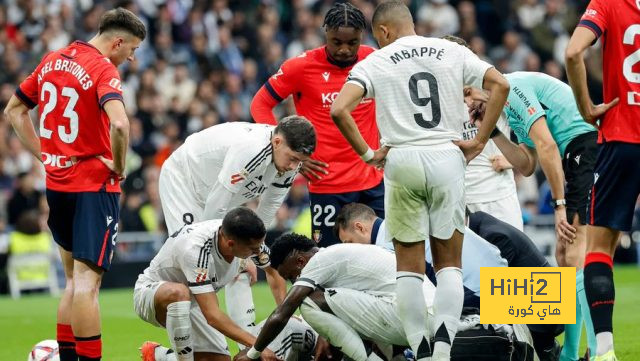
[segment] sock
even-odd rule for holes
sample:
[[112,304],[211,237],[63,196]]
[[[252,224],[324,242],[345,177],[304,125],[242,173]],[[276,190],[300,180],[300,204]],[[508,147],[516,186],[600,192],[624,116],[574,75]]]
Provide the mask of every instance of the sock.
[[87,337],[75,337],[76,347],[76,352],[78,356],[78,361],[97,361],[101,360],[102,343],[100,334],[95,336]]
[[596,355],[600,356],[613,349],[613,334],[612,321],[613,309],[615,298],[615,291],[612,272],[613,262],[611,258],[608,254],[595,252],[587,253],[585,261],[584,274],[584,281],[585,291],[597,340],[597,346]]
[[[255,325],[256,316],[250,283],[250,277],[248,273],[240,273],[236,279],[225,286],[225,295],[228,314],[233,321],[247,332],[251,333]],[[241,347],[240,343],[238,346]]]
[[372,351],[367,349],[358,333],[348,324],[334,315],[323,311],[311,300],[306,299],[300,307],[301,314],[306,322],[321,336],[325,338],[330,344],[337,348],[346,356],[355,361],[375,360],[377,356]]
[[162,346],[158,346],[154,351],[154,356],[156,361],[177,361],[176,355],[174,351],[172,349]]
[[462,269],[455,267],[447,267],[437,271],[436,276],[438,281],[434,301],[434,319],[433,328],[435,332],[433,356],[433,361],[445,360],[449,360],[450,355],[451,345],[455,337],[461,314],[464,297],[463,283],[462,278]]
[[59,355],[60,361],[78,361],[78,356],[76,353],[75,338],[72,330],[71,325],[57,323],[57,334],[56,339],[58,343],[59,349]]
[[[578,295],[579,286],[577,286],[576,301],[576,320],[575,324],[566,324],[564,328],[564,342],[560,356],[559,361],[574,361],[579,359],[579,350],[583,319],[582,314],[582,309]],[[581,279],[577,272],[576,285]],[[581,271],[578,271],[581,276]]]
[[182,361],[194,361],[191,328],[190,313],[191,301],[182,301],[172,303],[167,306],[166,327],[172,347],[175,352],[177,360]]
[[431,351],[429,343],[429,337],[426,319],[427,309],[422,286],[424,279],[424,275],[419,273],[399,271],[396,274],[396,291],[397,311],[407,338],[407,340],[418,361],[423,360],[431,356]]
[[597,347],[597,343],[593,324],[590,313],[589,307],[589,303],[587,302],[585,290],[584,285],[584,272],[582,269],[577,272],[577,294],[580,304],[582,317],[584,321],[586,332],[588,347],[590,354],[595,354]]

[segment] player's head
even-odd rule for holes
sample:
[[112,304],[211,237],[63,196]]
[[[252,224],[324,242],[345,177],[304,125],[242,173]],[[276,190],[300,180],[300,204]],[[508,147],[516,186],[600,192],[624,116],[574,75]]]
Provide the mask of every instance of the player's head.
[[340,65],[344,64],[346,66],[351,65],[357,58],[357,54],[362,38],[362,34],[366,27],[366,22],[363,13],[356,7],[348,3],[335,3],[325,16],[323,25],[326,31],[327,51],[330,57]]
[[334,234],[344,243],[360,243],[367,244],[371,243],[371,237],[373,226],[377,216],[373,209],[361,203],[350,203],[341,208],[336,218],[334,226]]
[[118,66],[126,60],[132,61],[134,53],[140,43],[146,36],[146,28],[142,21],[134,14],[130,11],[123,8],[117,8],[105,12],[101,17],[97,36],[103,44],[100,49],[106,57],[107,56],[114,65]]
[[316,135],[312,124],[305,118],[301,116],[293,115],[281,119],[276,127],[272,138],[273,154],[273,159],[276,169],[280,172],[295,170],[301,162],[307,160],[314,151],[316,146]]
[[238,207],[229,211],[225,216],[222,223],[221,232],[222,233],[221,252],[229,254],[239,258],[246,258],[259,253],[266,234],[266,230],[264,224],[255,212],[246,207]]
[[270,258],[272,267],[277,270],[280,276],[293,282],[299,275],[309,260],[318,250],[316,243],[308,237],[294,233],[290,233],[278,237],[271,246]]
[[408,7],[401,1],[390,1],[381,3],[377,6],[372,18],[372,29],[373,35],[381,48],[386,46],[393,42],[397,39],[402,36],[415,34],[413,19]]

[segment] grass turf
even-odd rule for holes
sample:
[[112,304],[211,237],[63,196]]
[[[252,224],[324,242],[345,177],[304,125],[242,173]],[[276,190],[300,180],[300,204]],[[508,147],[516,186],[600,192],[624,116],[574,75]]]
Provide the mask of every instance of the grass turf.
[[[3,347],[0,348],[0,360],[25,360],[33,345],[42,340],[55,338],[55,318],[58,299],[44,295],[27,295],[18,300],[0,296],[0,331]],[[138,348],[144,340],[153,340],[168,346],[167,333],[162,329],[154,327],[138,319],[133,310],[132,301],[132,289],[102,290],[100,297],[103,327],[103,359],[109,361],[127,361],[139,359]],[[637,311],[640,295],[638,284],[640,283],[640,267],[615,267],[616,303],[614,314],[614,327],[616,339],[616,354],[621,361],[640,360],[640,343],[635,334],[640,328],[640,315]],[[267,284],[257,284],[253,289],[258,322],[268,316],[275,306]],[[237,350],[236,345],[230,341],[230,349],[233,355]],[[221,294],[220,301],[224,306],[224,298]]]

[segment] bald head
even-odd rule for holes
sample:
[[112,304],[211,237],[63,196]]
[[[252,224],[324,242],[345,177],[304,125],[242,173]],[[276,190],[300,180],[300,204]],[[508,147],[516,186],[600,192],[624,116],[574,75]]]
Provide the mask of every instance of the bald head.
[[372,28],[374,37],[381,48],[393,42],[400,37],[406,36],[415,35],[414,24],[412,16],[406,5],[401,1],[388,1],[378,5],[372,17]]

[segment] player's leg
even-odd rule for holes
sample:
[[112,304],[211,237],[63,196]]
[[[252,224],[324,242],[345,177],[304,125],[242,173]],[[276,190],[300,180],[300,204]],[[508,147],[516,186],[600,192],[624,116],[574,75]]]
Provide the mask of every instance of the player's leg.
[[[209,325],[196,302],[191,305],[190,317],[192,328],[193,341],[194,361],[231,361],[229,350],[225,336],[217,330]],[[180,360],[180,351],[176,351],[178,354],[178,360]]]
[[472,213],[475,212],[481,211],[491,215],[511,225],[521,231],[523,231],[523,224],[522,213],[519,201],[515,192],[507,196],[493,202],[473,203],[467,203],[466,206]]
[[72,255],[73,243],[73,222],[75,211],[75,194],[46,190],[47,201],[50,209],[48,223],[54,239],[59,246],[60,253],[64,271],[65,279],[65,287],[60,300],[57,313],[57,341],[59,345],[60,361],[77,361],[77,356],[75,346],[75,340],[71,324],[73,294],[74,290],[73,275],[73,259]]
[[377,216],[385,220],[384,195],[385,193],[384,182],[381,182],[380,184],[373,188],[360,192],[359,198],[358,202],[365,204],[373,209]]
[[387,236],[392,237],[397,261],[396,288],[397,300],[397,311],[410,346],[419,361],[431,356],[431,350],[429,342],[430,336],[428,331],[425,299],[422,287],[425,275],[425,248],[424,241],[428,238],[429,228],[425,186],[426,182],[423,162],[418,151],[412,149],[392,148],[387,155],[387,162],[385,168],[385,209]]
[[343,206],[349,203],[357,201],[358,192],[350,192],[348,193],[330,194],[310,193],[310,201],[312,221],[312,239],[317,243],[319,247],[327,247],[341,242],[333,233],[333,227],[335,223],[335,218],[337,214]]
[[[248,332],[251,332],[255,326],[256,316],[254,303],[251,290],[251,276],[247,271],[239,274],[235,279],[225,286],[225,298],[229,317],[238,325]],[[243,345],[237,345],[242,349]],[[252,263],[250,266],[255,267]]]

